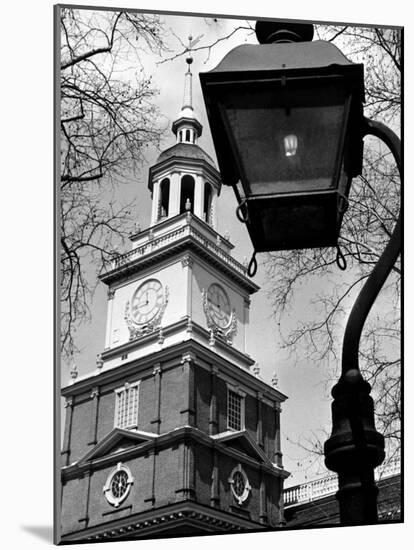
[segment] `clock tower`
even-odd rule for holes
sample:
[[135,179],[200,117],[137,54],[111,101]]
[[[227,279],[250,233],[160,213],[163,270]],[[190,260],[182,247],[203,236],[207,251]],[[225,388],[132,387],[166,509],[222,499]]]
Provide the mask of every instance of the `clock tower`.
[[285,396],[251,370],[255,362],[246,351],[250,298],[259,288],[247,276],[245,267],[232,256],[233,246],[228,237],[218,233],[216,208],[221,188],[220,176],[212,159],[197,143],[203,131],[192,106],[192,58],[188,56],[182,108],[172,126],[176,144],[162,152],[149,171],[148,185],[152,198],[151,225],[131,236],[131,250],[115,259],[111,267],[100,279],[109,288],[105,344],[93,371],[62,389],[66,402],[66,417],[62,455],[62,541],[111,540],[191,534],[211,533],[280,527],[283,523],[282,488],[287,472],[283,469],[280,445],[280,412]]

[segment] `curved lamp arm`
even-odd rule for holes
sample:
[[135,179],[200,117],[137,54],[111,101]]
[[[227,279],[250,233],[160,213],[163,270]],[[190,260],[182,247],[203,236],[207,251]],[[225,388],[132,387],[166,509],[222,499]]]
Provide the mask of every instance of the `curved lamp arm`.
[[[351,311],[345,331],[342,353],[342,375],[352,369],[359,369],[359,359],[358,355],[360,339],[364,324],[371,308],[378,294],[386,280],[401,251],[401,209],[392,235],[380,258],[365,283]],[[397,135],[384,124],[369,119],[365,119],[364,135],[373,135],[382,140],[390,149],[395,159],[399,173],[401,179],[401,142]]]

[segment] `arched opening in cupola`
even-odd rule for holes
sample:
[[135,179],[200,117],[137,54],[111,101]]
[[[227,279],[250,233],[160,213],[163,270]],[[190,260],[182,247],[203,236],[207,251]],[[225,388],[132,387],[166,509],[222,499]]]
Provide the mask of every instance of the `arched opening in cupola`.
[[188,200],[190,204],[190,212],[194,213],[194,192],[195,182],[193,177],[189,175],[182,176],[181,183],[180,206],[180,214],[185,212],[187,210],[186,206]]
[[160,220],[164,218],[168,217],[169,211],[170,184],[170,179],[166,178],[161,181],[160,187],[160,194],[158,214],[158,219]]
[[186,138],[185,138],[187,142],[191,142],[191,133],[189,129],[187,129],[186,132]]
[[213,193],[212,188],[210,184],[206,182],[204,188],[203,214],[203,218],[208,224],[212,225],[212,201]]

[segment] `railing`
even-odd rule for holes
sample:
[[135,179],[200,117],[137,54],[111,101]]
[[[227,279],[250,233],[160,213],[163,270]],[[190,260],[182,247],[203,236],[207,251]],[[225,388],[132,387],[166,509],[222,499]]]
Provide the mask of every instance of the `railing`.
[[190,222],[183,226],[157,238],[151,238],[143,245],[115,258],[112,262],[111,268],[116,269],[134,261],[154,251],[187,237],[192,238],[201,244],[205,249],[209,250],[242,275],[246,275],[246,268],[192,226]]
[[198,231],[190,226],[190,235],[196,240],[202,244],[205,248],[210,250],[214,252],[218,256],[237,271],[246,276],[247,268],[245,267],[232,257],[221,249],[221,248],[205,237]]
[[188,235],[189,233],[189,226],[183,226],[171,232],[154,239],[150,239],[143,245],[115,258],[112,263],[112,269],[116,269],[125,265],[153,251],[163,247]]
[[[284,505],[288,506],[296,504],[310,502],[335,493],[338,489],[338,479],[336,473],[328,476],[299,485],[288,488],[284,490]],[[400,456],[396,456],[388,461],[381,467],[376,470],[375,475],[376,480],[383,479],[401,473],[401,465]]]
[[299,485],[289,488],[284,490],[284,502],[285,506],[312,501],[330,494],[335,493],[338,489],[338,481],[336,473],[323,478]]
[[375,476],[376,480],[382,479],[396,475],[401,473],[401,462],[400,455],[396,455],[396,456],[382,464],[381,466],[377,468],[375,472]]

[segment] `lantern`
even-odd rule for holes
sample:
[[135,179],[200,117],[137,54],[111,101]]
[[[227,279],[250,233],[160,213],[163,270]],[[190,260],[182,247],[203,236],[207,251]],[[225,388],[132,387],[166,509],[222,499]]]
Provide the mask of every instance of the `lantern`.
[[363,65],[350,62],[332,43],[322,41],[285,43],[286,35],[279,34],[280,43],[239,46],[229,52],[216,68],[200,75],[202,89],[220,170],[224,184],[233,186],[239,204],[237,212],[239,219],[246,223],[255,251],[264,251],[331,246],[336,245],[352,178],[361,173],[362,159],[362,103],[364,99]]

